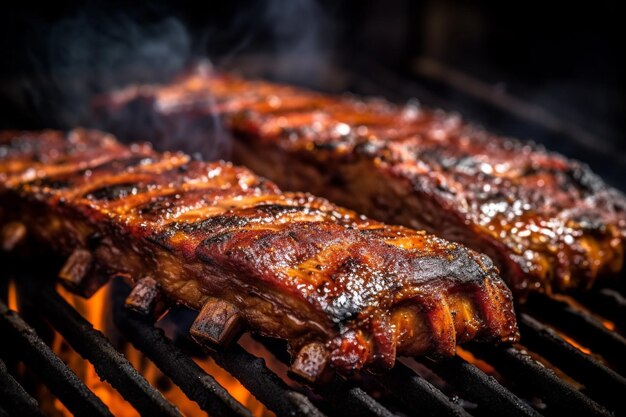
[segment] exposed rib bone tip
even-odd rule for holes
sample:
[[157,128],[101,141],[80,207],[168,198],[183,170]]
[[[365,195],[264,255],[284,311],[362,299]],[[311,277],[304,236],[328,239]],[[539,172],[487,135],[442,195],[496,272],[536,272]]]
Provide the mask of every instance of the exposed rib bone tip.
[[61,269],[58,275],[63,285],[71,291],[84,297],[89,298],[108,281],[110,277],[97,268],[94,262],[94,258],[90,251],[82,248],[74,250]]
[[71,287],[79,287],[83,281],[87,276],[90,271],[93,261],[93,256],[88,250],[82,249],[76,249],[68,258],[58,275],[60,279],[64,281],[65,284]]
[[3,227],[0,239],[2,243],[2,249],[5,251],[11,251],[26,237],[27,230],[24,224],[19,222],[10,222]]
[[329,355],[327,350],[323,344],[319,342],[314,342],[304,346],[298,353],[289,369],[289,374],[297,379],[305,380],[310,383],[315,383],[325,379],[330,374],[329,359]]
[[149,315],[154,313],[159,300],[159,294],[157,282],[152,277],[144,277],[138,281],[125,301],[125,306],[143,315]]
[[240,334],[242,326],[242,320],[238,309],[228,302],[214,298],[209,298],[199,313],[192,325],[190,331],[191,336],[199,342],[203,344],[208,343],[216,345],[227,345],[233,341]]

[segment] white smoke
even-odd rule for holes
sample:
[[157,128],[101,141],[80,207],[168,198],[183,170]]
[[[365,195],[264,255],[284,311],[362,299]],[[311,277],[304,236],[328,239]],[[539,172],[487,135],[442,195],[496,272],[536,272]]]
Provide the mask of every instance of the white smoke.
[[111,13],[99,14],[82,12],[59,21],[47,33],[47,56],[43,58],[48,65],[49,80],[58,90],[58,104],[55,109],[55,118],[63,126],[74,126],[86,122],[89,116],[89,103],[94,94],[131,83],[156,82],[166,80],[184,68],[190,58],[190,40],[187,31],[178,19],[169,17],[150,21],[140,22],[123,13]]

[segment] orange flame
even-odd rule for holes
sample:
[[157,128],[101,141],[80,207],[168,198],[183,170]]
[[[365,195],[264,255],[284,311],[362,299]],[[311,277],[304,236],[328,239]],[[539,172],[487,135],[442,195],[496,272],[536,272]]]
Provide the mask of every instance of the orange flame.
[[608,330],[615,331],[615,323],[606,319],[602,319],[601,321],[604,327],[606,327]]
[[611,331],[615,331],[615,323],[596,313],[585,306],[572,297],[570,296],[559,294],[553,294],[552,297],[558,300],[566,302],[570,305],[576,308],[576,309],[587,313],[599,320],[604,327]]
[[[113,387],[106,382],[102,381],[89,361],[85,360],[68,345],[60,334],[56,333],[52,347],[54,351],[86,384],[109,408],[114,415],[134,417],[140,415]],[[122,350],[125,356],[138,371],[171,402],[176,405],[184,416],[206,416],[196,403],[188,399],[181,389],[159,370],[157,366],[130,344],[125,343]],[[107,285],[89,299],[79,297],[60,287],[59,292],[69,303],[98,329],[110,338],[115,334],[109,313],[110,303]],[[226,371],[218,366],[211,358],[193,358],[204,370],[215,378],[233,397],[247,408],[257,417],[270,417],[276,416],[261,403],[237,380]],[[43,409],[53,415],[61,417],[68,417],[72,415],[59,401],[48,396],[41,401]],[[17,299],[14,293],[13,305],[17,305]]]
[[456,350],[456,354],[463,359],[469,363],[473,364],[487,374],[492,376],[496,374],[495,368],[488,363],[478,358],[470,352],[462,348],[457,346]]
[[560,335],[564,340],[577,349],[584,353],[588,355],[589,355],[593,352],[591,350],[583,346],[578,343],[573,339],[564,334],[561,333]]
[[13,280],[10,280],[8,286],[8,297],[7,295],[9,309],[16,311],[19,311],[18,306],[17,294],[17,290],[15,284]]

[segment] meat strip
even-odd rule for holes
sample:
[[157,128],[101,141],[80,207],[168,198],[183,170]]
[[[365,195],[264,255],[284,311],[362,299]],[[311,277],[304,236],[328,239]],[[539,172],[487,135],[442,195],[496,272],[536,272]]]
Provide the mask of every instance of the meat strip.
[[[489,255],[499,267],[509,287],[520,296],[535,290],[547,292],[589,288],[600,277],[614,276],[622,270],[626,229],[626,200],[621,193],[608,186],[585,165],[548,151],[537,145],[495,135],[463,120],[457,115],[422,107],[415,103],[399,106],[380,99],[330,96],[294,87],[205,72],[195,72],[181,77],[169,85],[132,87],[101,98],[95,106],[106,127],[127,137],[148,132],[164,139],[175,138],[178,130],[203,132],[205,143],[215,143],[217,127],[234,137],[234,159],[276,182],[283,189],[308,191],[381,221],[426,230]],[[139,108],[146,117],[135,118]]]
[[[70,258],[72,265],[79,259],[92,259],[100,274],[128,276],[134,283],[150,277],[167,300],[204,311],[207,305],[236,313],[252,331],[287,340],[293,354],[320,345],[331,367],[348,375],[364,368],[389,369],[398,355],[448,356],[454,354],[456,344],[472,340],[512,342],[518,338],[511,294],[489,258],[459,245],[407,227],[384,225],[307,193],[281,192],[272,182],[227,162],[204,162],[180,153],[158,153],[146,145],[121,145],[112,135],[79,129],[68,132],[5,132],[0,135],[0,224],[6,228],[17,223],[25,225],[29,237]],[[219,317],[202,317],[217,324]]]

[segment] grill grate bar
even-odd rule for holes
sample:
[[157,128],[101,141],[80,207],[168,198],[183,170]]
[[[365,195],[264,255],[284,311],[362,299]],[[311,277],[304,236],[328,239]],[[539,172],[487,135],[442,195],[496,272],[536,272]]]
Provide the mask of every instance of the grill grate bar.
[[540,415],[537,411],[500,384],[494,378],[487,375],[478,368],[459,357],[455,357],[451,359],[438,362],[428,362],[426,365],[445,380],[450,382],[470,400],[476,403],[483,414],[493,416],[507,415],[511,417],[518,416],[532,416],[536,417]]
[[331,402],[330,406],[336,414],[345,417],[392,417],[394,414],[359,387],[351,386],[345,381],[336,376],[328,385],[318,390],[322,395]]
[[591,349],[602,353],[603,357],[608,360],[610,364],[615,366],[620,373],[626,371],[626,339],[617,333],[606,328],[598,319],[583,311],[576,309],[565,302],[537,294],[529,298],[526,305],[526,310],[531,312],[549,324],[553,324],[560,330],[576,339]]
[[577,295],[576,299],[590,309],[605,317],[611,317],[616,326],[622,333],[626,331],[626,298],[616,290],[608,288],[604,288],[597,291],[591,291]]
[[78,353],[93,364],[98,374],[102,379],[107,381],[123,395],[125,399],[135,407],[142,415],[176,417],[180,416],[178,410],[141,376],[125,357],[112,346],[110,342],[102,333],[98,331],[51,287],[42,283],[37,291],[33,291],[34,303],[40,309],[43,316],[48,319]]
[[198,403],[200,407],[214,417],[223,416],[233,416],[248,417],[252,414],[228,393],[212,376],[208,374],[187,355],[183,352],[157,328],[153,326],[153,320],[147,316],[143,316],[124,307],[124,300],[129,291],[125,291],[117,286],[114,291],[114,321],[116,326],[127,340],[148,357],[192,400]]
[[[405,365],[397,361],[393,369],[389,372],[380,378],[383,383],[403,405],[406,409],[415,415],[426,416],[443,416],[466,417],[471,416],[461,406],[451,401],[445,394]],[[419,407],[415,406],[419,403]]]
[[531,389],[549,405],[546,409],[542,410],[542,414],[556,415],[560,416],[569,413],[573,415],[602,416],[608,416],[612,415],[609,411],[563,381],[556,376],[553,371],[546,368],[530,357],[527,353],[514,348],[499,348],[483,345],[472,345],[472,351],[477,356],[488,361],[493,365],[507,378],[524,384]]
[[13,377],[9,372],[4,362],[0,358],[0,416],[7,415],[21,416],[28,417],[42,417],[43,415],[39,409],[37,401],[27,393],[24,389]]
[[[586,386],[584,394],[566,383],[522,351],[512,348],[506,349],[484,345],[472,345],[471,350],[494,365],[506,377],[519,382],[544,400],[548,407],[539,411],[548,415],[561,415],[566,412],[600,416],[611,415],[608,411],[585,394],[619,412],[624,412],[624,406],[618,402],[626,386],[625,378],[581,352],[561,338],[548,327],[523,312],[519,319],[524,339],[529,346]],[[36,285],[31,287],[28,295],[41,316],[47,319],[83,357],[92,362],[101,377],[109,381],[140,413],[150,415],[179,415],[177,410],[134,369],[121,353],[50,286]],[[128,289],[124,286],[112,286],[115,323],[124,336],[148,357],[193,400],[211,415],[249,417],[250,413],[155,326],[153,319],[124,308],[124,300]],[[206,346],[208,352],[218,364],[240,381],[256,397],[279,416],[324,416],[306,395],[289,387],[258,358],[236,344],[225,350]],[[464,397],[478,405],[476,413],[482,415],[541,416],[538,412],[475,366],[456,356],[450,360],[436,363],[426,362],[427,366],[455,386]],[[391,372],[377,378],[383,388],[398,400],[403,415],[418,415],[471,416],[466,410],[406,365],[398,362]],[[332,414],[380,417],[390,417],[394,414],[359,386],[335,375],[328,385],[312,388],[325,399],[323,409]],[[560,323],[569,314],[576,314],[579,320],[595,320],[591,315],[585,315],[561,301],[533,296],[530,301],[533,312],[545,303],[551,308],[544,311]],[[21,319],[3,304],[1,326],[5,321],[5,312]],[[596,320],[593,324],[601,326],[601,330],[613,334]],[[57,361],[61,360],[41,341]],[[554,315],[552,309],[566,311]],[[277,358],[284,361],[286,352]],[[102,405],[108,417],[111,413]],[[94,395],[78,380],[89,394]],[[585,327],[583,333],[592,331]]]
[[521,313],[519,319],[520,330],[523,335],[523,342],[529,348],[537,352],[560,368],[569,375],[585,385],[585,391],[593,398],[611,407],[616,411],[626,412],[626,405],[621,397],[626,391],[626,379],[612,370],[601,364],[590,356],[585,354],[561,338],[551,329],[524,313]]
[[0,301],[0,327],[10,340],[18,346],[16,350],[33,371],[37,373],[53,394],[57,396],[68,409],[75,414],[84,415],[109,417],[113,415],[97,396],[89,390],[83,382],[61,361],[28,324],[24,322],[17,313],[8,309],[4,302]]
[[273,411],[278,415],[321,417],[325,415],[314,406],[306,396],[289,388],[279,377],[266,367],[264,360],[249,353],[238,344],[234,344],[226,350],[205,346],[206,350],[216,363],[227,371],[243,384],[251,393],[269,409]]

